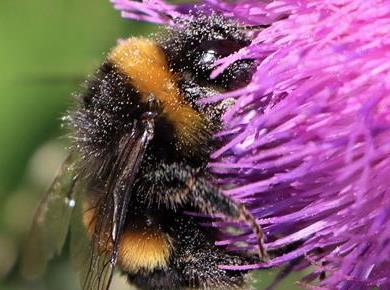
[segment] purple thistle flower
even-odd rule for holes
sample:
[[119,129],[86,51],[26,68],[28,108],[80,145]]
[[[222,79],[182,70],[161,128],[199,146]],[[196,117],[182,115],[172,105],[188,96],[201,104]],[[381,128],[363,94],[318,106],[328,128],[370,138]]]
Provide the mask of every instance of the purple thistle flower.
[[[343,0],[312,0],[248,1],[224,2],[211,0],[205,1],[203,6],[173,5],[160,1],[148,1],[142,5],[132,1],[114,0],[115,6],[122,11],[125,17],[173,25],[172,19],[186,17],[189,10],[212,10],[248,25],[273,23],[270,27],[254,35],[252,44],[217,64],[215,76],[238,58],[255,58],[259,64],[250,84],[239,90],[204,100],[210,102],[225,98],[234,98],[237,103],[224,115],[225,129],[217,135],[224,136],[229,141],[213,155],[210,167],[220,178],[221,183],[233,185],[226,194],[246,204],[264,228],[267,236],[266,247],[274,257],[270,262],[244,266],[230,266],[229,269],[254,269],[290,264],[294,271],[313,265],[315,269],[304,279],[304,283],[315,282],[321,287],[343,289],[390,288],[390,5],[389,1]],[[248,233],[236,236],[225,234],[218,243],[236,249],[237,242],[245,242],[250,249],[256,246],[255,235]],[[224,227],[232,224],[227,222],[214,222],[215,226]]]

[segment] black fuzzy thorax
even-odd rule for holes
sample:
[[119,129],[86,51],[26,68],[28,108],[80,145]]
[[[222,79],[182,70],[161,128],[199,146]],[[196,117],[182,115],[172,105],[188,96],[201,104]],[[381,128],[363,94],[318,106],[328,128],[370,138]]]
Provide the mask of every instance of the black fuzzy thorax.
[[[141,119],[142,114],[148,110],[139,93],[131,84],[128,77],[120,73],[113,64],[106,61],[88,84],[84,94],[78,96],[78,106],[70,115],[70,125],[73,135],[74,145],[81,154],[83,162],[91,164],[102,165],[104,160],[109,159],[122,136],[131,131],[133,126]],[[188,151],[182,152],[175,133],[174,124],[162,115],[158,116],[155,123],[154,136],[148,147],[145,158],[149,164],[151,161],[172,163],[184,160],[191,166],[202,167],[206,165],[210,153],[220,142],[212,139],[212,133],[219,128],[220,111],[214,110],[211,106],[195,104],[196,100],[211,93],[204,88],[197,87],[191,82],[182,80],[177,84],[188,102],[197,110],[208,114],[210,125],[204,133],[204,144],[198,144],[197,150],[190,151],[197,154],[188,154]]]
[[[72,130],[73,144],[74,149],[80,153],[81,157],[78,165],[85,176],[93,191],[102,191],[109,178],[111,170],[118,156],[118,148],[121,138],[132,130],[137,124],[148,109],[140,94],[131,84],[128,77],[119,72],[114,64],[106,61],[88,83],[84,93],[78,96],[76,109],[70,114],[70,126]],[[154,135],[147,147],[134,185],[133,202],[131,206],[144,208],[148,206],[157,207],[149,201],[150,191],[158,191],[167,193],[166,186],[185,188],[183,181],[191,175],[200,173],[211,176],[207,172],[207,165],[210,153],[218,147],[221,141],[212,138],[212,133],[219,128],[222,108],[217,109],[212,105],[204,105],[196,103],[199,98],[216,93],[207,88],[199,86],[191,80],[180,79],[178,85],[186,101],[199,112],[205,113],[213,126],[208,126],[206,134],[205,143],[197,147],[194,154],[189,154],[188,150],[181,151],[181,147],[177,145],[178,141],[175,134],[174,124],[162,116],[157,117],[155,124]],[[156,183],[154,176],[166,176],[168,171],[177,177],[171,181],[162,178],[160,183]]]

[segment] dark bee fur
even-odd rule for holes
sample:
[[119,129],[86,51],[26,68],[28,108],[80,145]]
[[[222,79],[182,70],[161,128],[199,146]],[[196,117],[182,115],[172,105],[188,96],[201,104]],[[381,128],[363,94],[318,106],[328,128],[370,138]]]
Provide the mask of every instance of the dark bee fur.
[[250,43],[237,24],[217,15],[207,16],[198,15],[157,36],[155,40],[132,38],[120,44],[108,56],[105,62],[88,84],[84,93],[79,96],[78,104],[69,117],[69,125],[73,133],[74,144],[73,149],[80,157],[76,163],[77,181],[82,180],[86,185],[83,204],[83,221],[88,233],[92,248],[83,289],[105,289],[109,287],[114,266],[118,266],[131,283],[142,289],[156,290],[193,288],[208,289],[225,289],[243,287],[245,272],[223,270],[218,265],[242,265],[259,261],[253,253],[233,253],[214,245],[218,232],[201,226],[202,219],[189,216],[186,212],[192,211],[206,214],[224,214],[228,219],[245,221],[258,237],[261,258],[266,259],[261,230],[245,207],[224,196],[207,168],[210,153],[217,148],[222,140],[214,140],[213,135],[221,126],[220,118],[228,105],[224,103],[202,105],[198,101],[202,98],[244,85],[251,77],[254,67],[252,60],[241,60],[234,63],[215,79],[209,78],[215,61],[236,51]]

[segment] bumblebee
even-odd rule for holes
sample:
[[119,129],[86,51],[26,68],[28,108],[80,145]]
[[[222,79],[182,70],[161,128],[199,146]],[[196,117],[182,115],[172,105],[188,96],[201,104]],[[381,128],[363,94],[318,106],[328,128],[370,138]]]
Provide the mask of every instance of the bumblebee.
[[[268,258],[263,243],[263,232],[245,206],[224,195],[214,176],[207,169],[210,153],[221,145],[222,140],[212,136],[222,127],[221,116],[232,103],[227,101],[205,105],[198,100],[246,85],[254,72],[254,61],[250,59],[236,61],[216,78],[209,77],[216,61],[241,49],[250,42],[244,30],[238,24],[219,15],[196,15],[151,38],[130,38],[119,43],[107,56],[103,64],[78,97],[76,105],[66,118],[73,142],[71,153],[36,212],[24,262],[25,269],[31,276],[39,274],[44,270],[47,260],[62,250],[69,228],[72,260],[81,274],[82,290],[109,289],[115,266],[127,277],[128,281],[140,289],[160,290],[167,289],[227,289],[244,287],[246,272],[225,270],[219,265],[242,265],[258,261],[257,254],[242,251],[234,253],[215,245],[218,235],[217,230],[201,226],[207,216],[223,215],[226,220],[246,222],[249,230],[253,230],[258,240],[260,260]],[[189,214],[196,213],[202,217]]]

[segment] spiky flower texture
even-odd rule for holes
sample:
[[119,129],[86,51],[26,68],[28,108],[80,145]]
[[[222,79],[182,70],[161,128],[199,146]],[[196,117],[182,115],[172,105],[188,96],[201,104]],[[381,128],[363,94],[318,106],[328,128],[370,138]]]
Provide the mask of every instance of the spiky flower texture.
[[[239,90],[205,100],[211,102],[223,98],[235,98],[236,104],[224,115],[225,129],[218,135],[227,137],[228,142],[213,155],[210,167],[220,178],[222,183],[233,185],[226,194],[246,204],[264,228],[267,236],[266,247],[273,256],[271,262],[230,268],[263,268],[290,264],[293,270],[300,270],[311,265],[313,270],[302,282],[329,289],[390,289],[390,1],[338,0],[225,1],[204,1],[201,6],[173,5],[158,0],[141,3],[123,0],[115,0],[114,5],[127,17],[174,26],[173,18],[188,18],[188,11],[201,9],[223,14],[246,25],[271,24],[268,28],[253,34],[252,44],[217,64],[215,76],[236,59],[249,58],[257,59],[257,70],[250,84]],[[219,243],[234,248],[237,243],[244,241],[250,247],[256,247],[255,237],[250,233],[237,236],[226,236]],[[219,222],[217,226],[229,226],[224,222]]]

